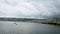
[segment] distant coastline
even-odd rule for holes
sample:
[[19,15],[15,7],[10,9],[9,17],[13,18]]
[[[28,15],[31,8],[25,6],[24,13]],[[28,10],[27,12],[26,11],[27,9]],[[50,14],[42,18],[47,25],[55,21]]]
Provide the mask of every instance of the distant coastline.
[[39,23],[48,24],[59,25],[60,25],[60,19],[39,19],[27,18],[6,18],[0,17],[0,21],[8,21],[19,22],[30,22]]

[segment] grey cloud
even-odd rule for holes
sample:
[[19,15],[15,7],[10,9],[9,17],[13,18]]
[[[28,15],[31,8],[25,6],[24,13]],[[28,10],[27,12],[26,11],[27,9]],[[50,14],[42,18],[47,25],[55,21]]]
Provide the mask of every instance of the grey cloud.
[[6,4],[14,6],[17,4],[16,1],[17,0],[4,0]]
[[[21,17],[22,16],[22,17],[35,17],[35,18],[59,18],[60,17],[60,4],[59,3],[60,3],[60,0],[18,0],[16,1],[16,0],[8,0],[8,1],[7,0],[4,0],[5,3],[2,4],[0,3],[1,6],[0,7],[1,7],[0,10],[1,10],[1,8],[2,8],[3,11],[2,12],[6,14],[6,16],[17,16],[17,17]],[[3,5],[5,5],[3,6]],[[3,16],[5,16],[3,15]],[[1,1],[1,0],[0,0]],[[4,7],[5,6],[5,7]],[[4,8],[5,8],[5,9]],[[0,12],[1,12],[1,11]]]

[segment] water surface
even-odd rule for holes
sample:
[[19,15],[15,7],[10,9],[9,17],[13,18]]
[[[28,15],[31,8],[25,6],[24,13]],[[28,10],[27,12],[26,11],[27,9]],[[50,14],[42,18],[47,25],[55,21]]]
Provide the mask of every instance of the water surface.
[[[0,34],[60,34],[60,26],[57,26],[45,24],[34,23],[28,22],[8,22],[4,21],[6,22],[0,21]],[[15,23],[15,24],[14,25],[14,23]]]

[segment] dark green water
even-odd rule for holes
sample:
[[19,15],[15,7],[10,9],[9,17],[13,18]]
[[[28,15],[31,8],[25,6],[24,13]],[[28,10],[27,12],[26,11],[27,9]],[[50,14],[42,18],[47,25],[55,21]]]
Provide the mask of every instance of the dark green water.
[[[60,26],[48,25],[48,24],[30,23],[30,22],[2,22],[2,21],[0,21],[0,34],[60,34]],[[13,24],[16,23],[16,24]],[[17,24],[17,25],[16,25]]]

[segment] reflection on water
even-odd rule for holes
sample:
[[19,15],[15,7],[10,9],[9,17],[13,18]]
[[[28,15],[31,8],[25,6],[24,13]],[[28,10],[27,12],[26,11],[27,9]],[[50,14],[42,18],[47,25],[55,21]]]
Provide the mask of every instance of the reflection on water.
[[[0,21],[0,34],[60,34],[60,27],[59,26],[54,26],[54,25],[47,25],[47,24],[29,23],[29,22],[2,22],[2,21]],[[17,26],[16,24],[18,24]],[[13,24],[16,23],[16,24]]]

